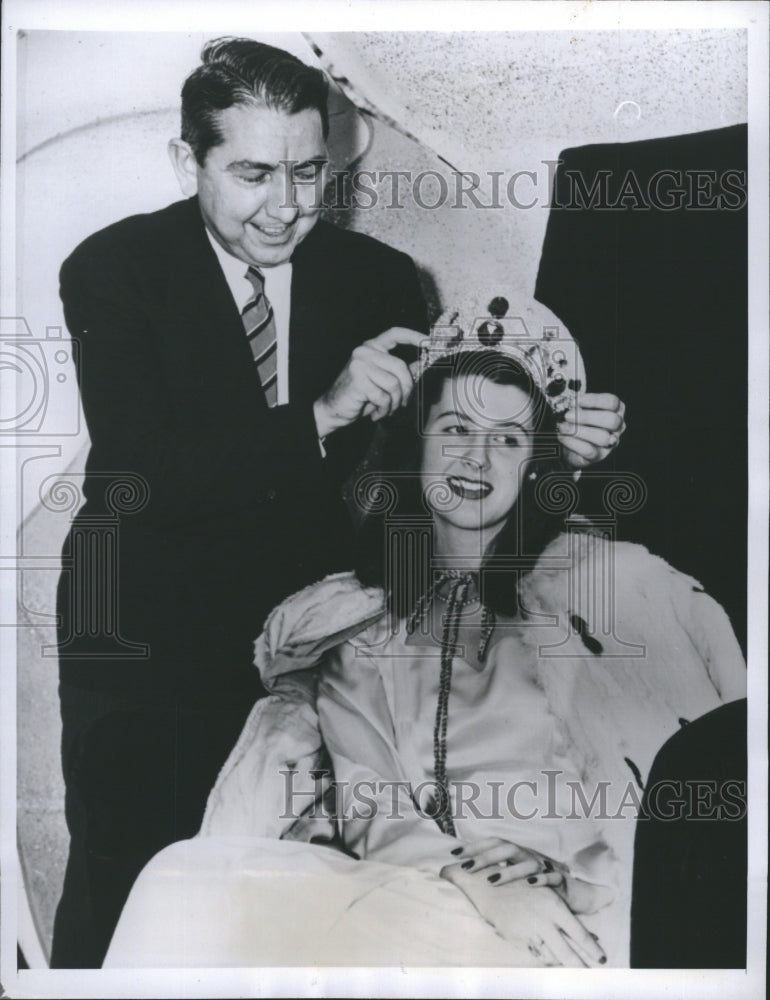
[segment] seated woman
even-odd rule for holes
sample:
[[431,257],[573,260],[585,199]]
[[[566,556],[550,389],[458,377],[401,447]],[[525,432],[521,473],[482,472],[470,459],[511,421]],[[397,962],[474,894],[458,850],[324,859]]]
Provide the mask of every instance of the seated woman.
[[464,336],[458,327],[436,329],[418,365],[409,408],[390,419],[379,471],[362,476],[355,490],[365,509],[356,573],[333,576],[292,597],[273,612],[256,646],[256,663],[272,696],[257,703],[212,793],[200,837],[164,849],[144,870],[128,900],[105,963],[109,966],[312,965],[627,966],[634,826],[644,784],[656,751],[681,724],[745,694],[745,668],[728,619],[696,583],[637,545],[621,544],[569,514],[575,502],[572,480],[559,469],[556,420],[573,403],[582,378],[578,354],[532,303],[516,309],[517,323],[487,319]]

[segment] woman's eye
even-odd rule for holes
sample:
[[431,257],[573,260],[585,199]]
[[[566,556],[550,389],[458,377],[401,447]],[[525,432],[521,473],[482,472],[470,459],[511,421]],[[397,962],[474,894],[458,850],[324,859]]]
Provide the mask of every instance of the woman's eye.
[[456,435],[468,435],[468,430],[465,426],[461,425],[451,425],[445,429],[444,433]]
[[510,447],[519,447],[521,443],[519,438],[514,435],[497,435],[494,439],[495,443]]

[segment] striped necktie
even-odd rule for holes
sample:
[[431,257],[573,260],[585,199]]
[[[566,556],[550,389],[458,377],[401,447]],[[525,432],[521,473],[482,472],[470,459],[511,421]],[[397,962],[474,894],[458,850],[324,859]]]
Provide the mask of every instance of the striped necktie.
[[268,407],[274,407],[277,402],[277,338],[275,321],[272,307],[264,291],[264,279],[260,271],[253,267],[249,267],[245,275],[253,286],[255,294],[242,310],[242,319]]

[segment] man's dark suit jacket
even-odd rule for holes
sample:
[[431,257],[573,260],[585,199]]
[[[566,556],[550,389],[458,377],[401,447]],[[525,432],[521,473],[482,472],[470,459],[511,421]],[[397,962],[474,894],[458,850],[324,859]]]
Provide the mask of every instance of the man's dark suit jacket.
[[[79,343],[79,384],[92,447],[86,465],[86,502],[64,547],[59,599],[62,680],[91,689],[165,692],[193,703],[226,693],[238,698],[257,692],[252,646],[266,614],[285,596],[328,572],[350,568],[347,519],[340,495],[341,482],[361,456],[365,428],[338,432],[327,439],[328,458],[321,457],[311,405],[334,381],[356,345],[394,325],[426,330],[425,306],[412,259],[372,239],[319,221],[293,254],[290,338],[290,404],[270,410],[266,406],[240,318],[193,198],[152,214],[130,217],[86,239],[62,265],[61,291],[68,328]],[[85,528],[109,508],[108,486],[126,472],[143,479],[148,497],[141,510],[120,515],[117,566],[97,585],[117,587],[118,628],[123,641],[149,645],[149,657],[104,658],[80,615],[95,581],[80,548]]]
[[631,922],[631,966],[641,968],[746,968],[748,828],[746,794],[747,768],[747,703],[745,699],[723,705],[690,723],[668,740],[657,754],[649,775],[635,838]]
[[[562,152],[536,286],[536,297],[558,314],[581,345],[590,389],[614,392],[627,403],[628,429],[612,458],[582,477],[585,514],[602,514],[603,504],[596,478],[614,470],[633,472],[645,481],[648,496],[640,510],[619,517],[619,535],[643,544],[698,580],[727,609],[739,640],[746,636],[747,402],[747,126],[734,127],[641,142],[587,146]],[[588,206],[576,179],[588,193],[604,170],[607,197]],[[678,178],[687,193],[678,207],[666,208],[665,203]],[[673,173],[660,179],[657,200],[655,184],[661,170]],[[625,191],[625,207],[612,207]]]

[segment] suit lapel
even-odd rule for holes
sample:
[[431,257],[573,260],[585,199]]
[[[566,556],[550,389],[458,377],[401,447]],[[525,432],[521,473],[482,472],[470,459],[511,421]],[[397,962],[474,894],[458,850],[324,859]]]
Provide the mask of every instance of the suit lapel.
[[207,236],[196,197],[181,205],[177,230],[172,237],[173,264],[169,269],[166,327],[175,342],[173,346],[180,358],[185,357],[198,369],[210,391],[227,399],[228,406],[239,401],[265,411],[266,406],[240,316],[221,268]]
[[[169,273],[164,324],[177,367],[189,371],[201,390],[215,395],[225,411],[232,414],[234,406],[263,414],[267,408],[239,313],[207,235],[196,197],[180,204],[169,231]],[[322,226],[319,222],[293,254],[289,356],[289,388],[291,401],[311,401],[329,387],[348,359],[351,348],[351,324],[345,313],[345,276],[338,273]]]
[[313,400],[329,387],[348,359],[350,351],[350,335],[344,323],[344,277],[339,274],[338,265],[324,240],[323,223],[318,223],[296,250],[293,256],[289,361],[290,381],[290,399],[295,400]]

